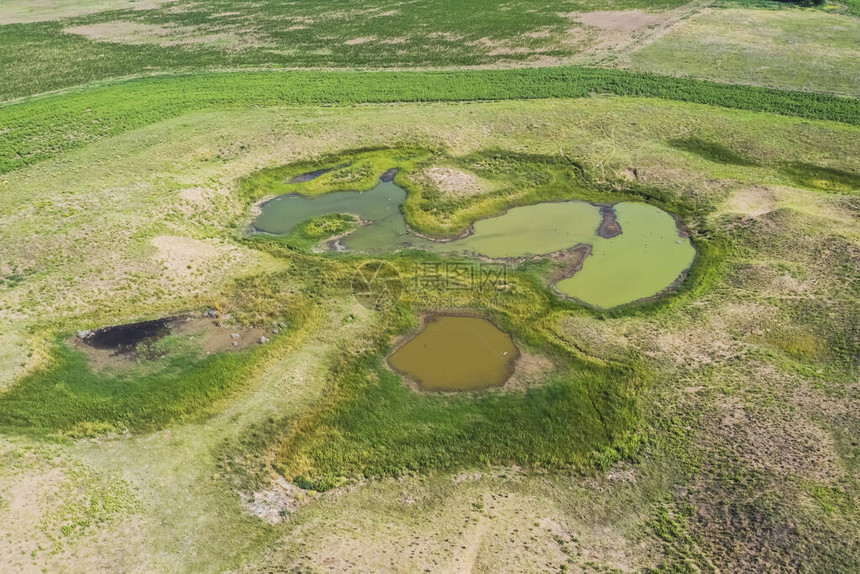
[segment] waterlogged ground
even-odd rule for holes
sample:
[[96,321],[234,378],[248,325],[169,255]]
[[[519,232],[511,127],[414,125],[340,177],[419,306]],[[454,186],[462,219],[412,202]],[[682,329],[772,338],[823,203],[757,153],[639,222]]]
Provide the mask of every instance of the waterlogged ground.
[[437,252],[482,256],[497,259],[530,257],[558,252],[580,245],[591,245],[591,253],[585,260],[580,271],[556,284],[559,291],[596,307],[609,308],[656,295],[673,284],[693,262],[695,250],[689,240],[679,234],[674,218],[658,208],[642,203],[623,202],[613,206],[622,234],[606,239],[598,233],[603,217],[599,206],[580,201],[550,202],[511,209],[502,215],[477,221],[466,237],[449,241],[433,241],[410,232],[401,210],[407,192],[392,182],[384,181],[367,192],[346,191],[330,193],[311,198],[293,194],[281,196],[264,204],[262,213],[253,224],[257,231],[287,236],[302,223],[312,218],[339,213],[355,214],[362,219],[362,225],[338,241],[334,247],[365,253],[385,254],[401,249],[420,249]]

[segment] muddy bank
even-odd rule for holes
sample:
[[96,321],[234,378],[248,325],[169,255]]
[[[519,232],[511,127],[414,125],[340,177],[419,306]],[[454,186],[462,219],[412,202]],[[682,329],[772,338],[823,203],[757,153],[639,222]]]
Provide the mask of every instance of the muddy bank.
[[[240,351],[250,346],[264,344],[284,326],[276,322],[270,327],[242,326],[224,324],[218,313],[208,310],[201,315],[183,315],[81,331],[69,343],[86,355],[91,367],[97,372],[107,370],[126,369],[131,365],[145,361],[156,361],[175,354],[191,353],[201,357],[228,351]],[[175,340],[165,347],[156,344],[171,335]]]
[[78,333],[78,338],[82,344],[95,349],[109,351],[119,354],[131,353],[135,351],[139,345],[156,341],[168,335],[171,331],[171,327],[176,323],[186,318],[183,316],[178,316],[120,325],[104,327],[93,331],[82,331]]
[[553,253],[543,257],[552,261],[554,265],[554,269],[547,278],[548,285],[553,286],[560,281],[571,277],[577,272],[581,270],[585,260],[592,253],[592,245],[581,244],[568,249]]
[[600,213],[602,217],[602,220],[597,232],[599,236],[605,239],[610,239],[622,234],[622,229],[620,223],[618,222],[614,206],[607,205],[600,207]]
[[400,168],[392,168],[383,173],[380,177],[380,181],[385,183],[392,182],[399,171]]
[[[362,218],[355,214],[347,213],[343,213],[343,215],[352,217],[357,224],[355,228],[349,229],[341,233],[320,241],[313,251],[318,253],[329,252],[347,253],[349,249],[341,243],[341,240],[348,236],[361,227],[365,227],[371,225],[371,221]],[[321,249],[317,248],[321,245],[325,247]]]

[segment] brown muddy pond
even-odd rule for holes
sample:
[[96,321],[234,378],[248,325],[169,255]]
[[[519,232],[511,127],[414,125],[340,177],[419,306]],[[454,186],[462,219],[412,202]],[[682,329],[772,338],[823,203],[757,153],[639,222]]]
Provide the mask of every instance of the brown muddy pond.
[[421,390],[450,392],[455,391],[473,391],[502,386],[512,374],[519,352],[510,335],[501,330],[488,320],[475,317],[438,315],[428,317],[421,331],[397,349],[388,359],[390,366],[416,383]]

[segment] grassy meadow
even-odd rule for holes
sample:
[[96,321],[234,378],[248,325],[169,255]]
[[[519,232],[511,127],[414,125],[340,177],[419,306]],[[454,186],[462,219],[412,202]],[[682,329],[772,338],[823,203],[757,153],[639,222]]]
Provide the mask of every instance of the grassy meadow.
[[24,166],[111,135],[199,110],[297,104],[356,104],[360,103],[565,98],[604,95],[655,97],[756,111],[766,111],[807,118],[833,120],[853,124],[860,123],[860,107],[856,100],[828,95],[775,90],[617,71],[582,68],[549,68],[545,69],[442,72],[330,72],[246,73],[190,76],[179,78],[150,78],[58,96],[38,98],[17,105],[0,108],[0,120],[6,126],[0,137],[0,173]]
[[[558,0],[378,2],[374,1],[0,0],[0,569],[18,572],[860,572],[860,273],[860,121],[857,0],[812,6],[760,0]],[[363,223],[344,213],[314,218],[285,238],[249,233],[262,203],[281,194],[368,190],[391,168],[407,194],[402,213],[413,231],[438,238],[457,237],[478,220],[520,205],[575,199],[601,204],[642,200],[674,214],[698,257],[681,281],[656,298],[604,311],[561,298],[548,285],[566,270],[562,259],[514,261],[487,290],[423,283],[423,271],[448,259],[419,250],[378,256],[321,251],[320,243]],[[390,368],[385,358],[430,313],[465,313],[490,319],[516,341],[521,356],[506,387],[478,393],[422,393]],[[202,318],[212,308],[220,315],[211,329],[227,341],[219,346],[179,330],[129,356],[91,350],[75,339],[78,331],[164,317]],[[357,270],[366,262],[384,262],[396,268],[405,290],[391,308],[368,308],[352,292]],[[301,184],[291,179],[326,167],[331,171]],[[479,267],[497,279],[500,262],[480,261]],[[233,347],[231,332],[255,334]]]
[[[577,99],[313,107],[307,106],[216,109],[169,118],[101,139],[2,175],[3,262],[2,312],[5,373],[15,374],[0,402],[5,457],[0,496],[27,504],[5,510],[9,525],[3,547],[21,569],[220,569],[365,565],[369,568],[486,567],[510,562],[559,568],[729,568],[754,558],[763,568],[806,563],[853,568],[857,485],[853,475],[857,354],[851,254],[858,237],[855,213],[857,128],[848,124],[649,98],[603,96]],[[419,229],[468,220],[507,201],[543,198],[539,189],[571,180],[565,193],[595,201],[642,197],[682,215],[705,257],[683,292],[652,305],[605,314],[557,302],[539,285],[540,267],[511,274],[525,296],[489,312],[532,352],[562,364],[549,384],[471,398],[422,397],[404,386],[381,364],[388,340],[414,324],[415,302],[406,301],[391,315],[368,311],[348,295],[349,278],[361,258],[345,259],[244,237],[252,203],[289,190],[278,183],[307,170],[341,163],[346,156],[354,165],[308,184],[309,189],[364,188],[393,163],[414,163],[398,176],[410,190]],[[218,359],[242,368],[242,378],[194,378],[208,363],[187,362],[134,381],[164,387],[158,395],[117,388],[115,378],[58,376],[66,353],[55,338],[80,328],[169,314],[216,305],[253,324],[285,310],[298,327],[264,347]],[[476,195],[457,198],[421,174],[434,165],[472,175]],[[81,493],[60,510],[34,493],[47,484]],[[790,524],[790,534],[754,545],[761,529]],[[724,530],[727,517],[741,517],[749,527]],[[444,541],[453,535],[464,541],[452,555]],[[276,470],[285,473],[306,489],[281,483]],[[101,559],[81,557],[83,547],[98,548]],[[392,539],[417,543],[393,550]],[[407,272],[411,259],[392,260]]]
[[[635,70],[668,75],[688,76],[723,82],[753,84],[779,88],[788,88],[860,96],[860,84],[857,79],[855,62],[860,55],[856,40],[860,32],[860,21],[837,13],[809,10],[757,10],[724,8],[703,11],[675,27],[656,41],[629,54],[630,67]],[[797,50],[804,54],[803,65],[786,56],[786,50]]]

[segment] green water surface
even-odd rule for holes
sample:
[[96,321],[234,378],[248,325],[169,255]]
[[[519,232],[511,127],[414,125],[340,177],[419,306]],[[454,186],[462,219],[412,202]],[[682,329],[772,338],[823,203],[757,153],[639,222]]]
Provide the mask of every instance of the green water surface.
[[695,250],[688,238],[680,237],[673,216],[658,208],[644,203],[624,202],[613,205],[623,234],[610,239],[598,238],[592,242],[592,253],[585,259],[581,270],[556,284],[556,289],[596,307],[609,308],[656,295],[671,285],[692,263],[695,256]]
[[391,253],[399,249],[410,248],[446,253],[473,254],[496,258],[519,257],[552,253],[581,244],[589,244],[592,248],[581,269],[570,278],[561,280],[555,287],[561,292],[596,307],[609,308],[656,295],[671,285],[693,262],[695,251],[689,239],[679,236],[674,217],[656,207],[644,203],[624,202],[613,205],[622,234],[606,240],[596,233],[602,219],[599,207],[583,201],[552,202],[513,208],[502,215],[477,221],[470,235],[461,239],[443,242],[432,241],[410,233],[401,210],[407,192],[392,182],[380,182],[374,189],[364,192],[334,192],[311,198],[291,194],[276,198],[263,205],[262,212],[253,225],[257,231],[287,236],[303,222],[318,216],[340,213],[355,214],[371,224],[360,227],[339,241],[345,249],[365,253]]
[[279,235],[287,235],[302,223],[315,217],[339,213],[356,215],[372,224],[359,227],[339,242],[347,249],[365,253],[387,253],[406,248],[419,248],[434,242],[409,233],[401,209],[406,197],[406,191],[391,182],[380,182],[375,188],[364,192],[350,191],[329,193],[315,197],[306,197],[294,194],[284,195],[273,199],[262,206],[262,214],[254,221],[254,228],[262,232]]

